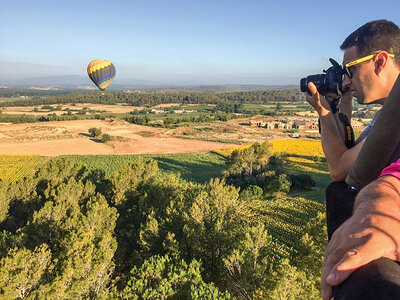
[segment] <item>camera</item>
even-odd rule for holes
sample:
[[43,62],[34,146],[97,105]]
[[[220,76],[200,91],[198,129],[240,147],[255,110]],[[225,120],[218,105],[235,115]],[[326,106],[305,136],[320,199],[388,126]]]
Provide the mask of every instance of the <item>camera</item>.
[[323,70],[324,74],[320,74],[310,75],[300,80],[300,88],[302,92],[309,92],[308,87],[308,82],[313,82],[316,86],[318,91],[321,95],[325,95],[329,92],[333,92],[338,95],[343,92],[342,83],[344,71],[342,66],[337,62],[331,58],[329,60],[332,65],[328,70]]

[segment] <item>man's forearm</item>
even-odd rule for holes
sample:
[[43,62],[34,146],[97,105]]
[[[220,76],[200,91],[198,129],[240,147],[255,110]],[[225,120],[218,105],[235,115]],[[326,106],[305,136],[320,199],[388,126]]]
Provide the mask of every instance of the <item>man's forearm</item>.
[[340,160],[343,154],[347,149],[341,136],[339,130],[338,125],[332,113],[330,113],[324,116],[321,116],[320,120],[321,130],[321,140],[323,149],[328,165],[332,178],[336,176],[332,173],[340,166]]
[[353,164],[360,148],[358,145],[349,150],[345,145],[344,141],[339,132],[337,124],[333,115],[330,109],[330,106],[326,98],[318,93],[316,86],[311,82],[309,82],[308,87],[311,94],[306,96],[307,102],[315,109],[319,116],[321,129],[321,138],[323,150],[328,163],[329,171],[331,176],[334,181],[343,181],[345,178],[350,168]]
[[339,113],[335,113],[334,116],[334,117],[338,131],[343,142],[345,141],[345,136],[343,123],[340,121],[339,117]]
[[393,210],[398,216],[400,209],[400,180],[393,176],[388,175],[379,178],[375,181],[363,188],[357,196],[355,202],[353,212],[354,213],[358,210],[378,211],[380,212],[384,211],[388,212]]

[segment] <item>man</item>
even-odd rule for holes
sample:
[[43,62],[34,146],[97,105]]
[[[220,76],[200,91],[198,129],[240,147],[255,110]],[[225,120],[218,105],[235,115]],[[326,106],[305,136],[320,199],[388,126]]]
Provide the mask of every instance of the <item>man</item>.
[[[341,285],[335,288],[335,299],[381,299],[380,297],[387,299],[400,299],[400,267],[394,260],[399,260],[400,256],[397,251],[400,234],[400,226],[396,223],[400,221],[400,213],[395,205],[398,198],[397,180],[389,176],[378,180],[364,189],[357,197],[353,209],[353,202],[340,201],[329,204],[340,213],[330,213],[327,204],[328,229],[331,233],[336,230],[327,248],[321,282],[323,299],[331,299],[333,286]],[[345,72],[342,83],[344,90],[349,89],[343,95],[340,108],[348,117],[351,113],[351,100],[354,96],[360,104],[370,104],[375,103],[384,104],[400,72],[400,29],[394,23],[384,20],[368,22],[348,36],[341,46],[344,51],[343,64]],[[341,138],[340,126],[330,107],[329,98],[321,96],[313,83],[309,83],[310,96],[306,99],[316,110],[320,116],[322,145],[333,181],[343,181],[356,160],[371,126],[358,138],[354,147],[348,149]],[[345,215],[346,222],[335,230],[345,220],[340,220],[334,228],[329,228],[329,218],[332,219],[332,214],[334,219]],[[390,161],[394,161],[400,157],[399,146]],[[390,296],[379,294],[388,290]],[[368,284],[371,280],[375,284]],[[387,237],[392,243],[388,242]]]
[[[344,51],[343,64],[347,70],[342,81],[343,89],[347,90],[342,97],[340,108],[349,118],[351,114],[351,103],[353,95],[360,104],[383,104],[400,72],[400,29],[394,23],[384,20],[368,22],[351,34],[343,43],[340,48]],[[307,101],[312,105],[319,115],[321,127],[321,139],[324,152],[333,181],[344,181],[357,156],[361,149],[364,140],[368,132],[363,132],[356,141],[356,145],[348,150],[342,139],[340,125],[337,117],[333,116],[328,100],[318,93],[314,84],[309,82],[309,89],[312,94],[307,96]]]

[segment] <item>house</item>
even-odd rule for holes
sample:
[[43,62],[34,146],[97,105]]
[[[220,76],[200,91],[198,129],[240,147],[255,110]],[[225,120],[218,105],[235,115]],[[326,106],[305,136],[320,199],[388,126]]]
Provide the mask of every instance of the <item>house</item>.
[[257,120],[250,120],[249,123],[249,125],[255,127],[255,126],[260,127],[266,127],[266,123],[265,121]]
[[292,123],[283,123],[283,129],[292,129]]
[[305,121],[305,127],[309,129],[318,129],[318,124],[316,122],[310,121]]
[[294,123],[293,127],[297,129],[305,129],[306,127],[305,121],[300,121],[296,120]]
[[275,122],[266,122],[265,128],[266,127],[268,129],[275,129]]

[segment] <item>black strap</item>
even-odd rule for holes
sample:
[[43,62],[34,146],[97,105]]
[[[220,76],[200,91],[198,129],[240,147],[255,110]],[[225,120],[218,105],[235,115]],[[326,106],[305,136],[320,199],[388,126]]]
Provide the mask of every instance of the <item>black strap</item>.
[[352,148],[354,145],[354,133],[351,125],[346,115],[342,113],[339,113],[339,118],[342,123],[344,128],[345,140],[345,144],[348,149]]
[[[353,129],[346,115],[342,113],[339,113],[339,119],[342,123],[344,128],[345,141],[344,141],[347,148],[349,149],[353,147],[355,142]],[[330,106],[332,113],[333,114],[334,114],[339,110],[339,106],[341,98],[342,97],[337,97],[330,102]],[[321,134],[320,118],[318,121],[319,133]]]
[[332,113],[333,114],[334,114],[339,110],[339,106],[341,98],[342,97],[338,97],[334,99],[330,102],[330,106]]

